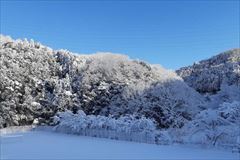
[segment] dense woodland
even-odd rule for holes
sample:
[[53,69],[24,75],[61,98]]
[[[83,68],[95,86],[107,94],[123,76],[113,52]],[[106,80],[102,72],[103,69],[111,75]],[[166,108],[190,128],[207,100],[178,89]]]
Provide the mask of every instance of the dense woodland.
[[[131,59],[124,55],[107,53],[99,53],[91,55],[81,55],[72,53],[66,50],[54,50],[32,40],[14,40],[7,36],[1,35],[0,48],[0,128],[23,125],[54,125],[56,130],[94,136],[128,140],[140,141],[152,143],[170,143],[174,142],[185,143],[206,143],[234,146],[240,145],[239,133],[240,113],[240,49],[231,50],[220,54],[207,60],[201,61],[191,66],[182,68],[174,72],[157,65],[152,65],[145,62]],[[120,137],[113,135],[120,135],[127,135]],[[99,133],[93,132],[97,129]],[[141,136],[141,140],[136,139]]]

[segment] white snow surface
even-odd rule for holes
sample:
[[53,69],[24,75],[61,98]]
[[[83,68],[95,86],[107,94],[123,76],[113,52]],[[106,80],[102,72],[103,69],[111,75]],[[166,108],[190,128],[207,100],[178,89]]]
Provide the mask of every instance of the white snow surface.
[[35,131],[31,131],[14,133],[10,134],[2,134],[1,137],[0,159],[219,159],[217,160],[224,159],[239,159],[239,153],[233,153],[229,151],[217,150],[218,149],[200,148],[195,146],[179,145],[160,145],[140,143],[113,140],[107,139],[73,135],[52,132],[46,131],[41,131],[37,130]]

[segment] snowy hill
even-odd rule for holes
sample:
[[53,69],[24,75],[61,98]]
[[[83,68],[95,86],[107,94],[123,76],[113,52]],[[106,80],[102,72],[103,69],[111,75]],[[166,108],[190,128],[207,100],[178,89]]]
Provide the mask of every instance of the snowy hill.
[[54,125],[54,130],[59,132],[70,133],[81,135],[158,144],[189,143],[218,146],[240,150],[240,96],[239,77],[240,68],[239,49],[232,50],[221,54],[192,66],[183,68],[177,71],[179,77],[175,72],[164,69],[160,66],[152,65],[145,62],[133,60],[124,55],[107,53],[101,53],[90,55],[75,54],[65,50],[54,50],[37,42],[24,40],[14,40],[7,36],[0,35],[0,50],[0,128],[27,125]]
[[224,103],[232,103],[235,101],[240,101],[240,49],[234,49],[222,53],[206,60],[200,61],[200,62],[188,67],[184,67],[176,71],[178,75],[182,77],[186,83],[200,93],[205,96],[207,104],[206,106],[212,108],[219,108]]
[[193,120],[186,124],[182,129],[185,133],[182,134],[187,136],[191,142],[204,143],[210,140],[213,145],[219,144],[217,145],[230,146],[237,143],[240,149],[240,82],[240,49],[234,49],[222,53],[206,60],[200,61],[200,62],[188,67],[184,67],[176,71],[178,75],[182,77],[186,83],[204,96],[206,104],[205,106],[206,108],[196,115]]
[[5,127],[15,125],[43,124],[52,124],[52,117],[59,111],[71,110],[76,114],[78,110],[82,110],[87,114],[118,117],[130,114],[139,117],[143,116],[152,119],[156,122],[158,128],[181,127],[197,113],[204,104],[202,96],[183,82],[183,80],[173,72],[165,69],[159,66],[155,66],[139,61],[131,60],[127,56],[123,55],[107,53],[102,53],[91,55],[77,55],[65,50],[60,50],[56,51],[37,42],[24,40],[14,40],[6,36],[1,36],[0,55],[0,103],[1,107],[0,112],[0,127]]
[[198,92],[203,93],[215,93],[221,90],[221,86],[225,84],[226,85],[233,85],[240,86],[240,49],[234,49],[222,53],[209,59],[201,61],[200,62],[188,67],[184,67],[176,71],[179,76],[181,76],[188,85],[196,89]]

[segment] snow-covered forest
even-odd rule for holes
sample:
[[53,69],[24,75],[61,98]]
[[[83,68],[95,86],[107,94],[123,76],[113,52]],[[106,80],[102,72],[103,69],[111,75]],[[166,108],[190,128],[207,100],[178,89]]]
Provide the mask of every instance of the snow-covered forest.
[[185,143],[191,143],[226,147],[240,150],[240,49],[231,50],[220,54],[207,60],[202,61],[191,66],[182,68],[174,72],[157,65],[152,65],[142,61],[131,59],[124,55],[108,53],[99,53],[91,55],[84,55],[72,53],[66,50],[54,50],[32,40],[14,40],[7,36],[1,35],[0,50],[0,128],[5,128],[10,126],[35,125],[53,125],[55,131],[83,135],[158,144]]

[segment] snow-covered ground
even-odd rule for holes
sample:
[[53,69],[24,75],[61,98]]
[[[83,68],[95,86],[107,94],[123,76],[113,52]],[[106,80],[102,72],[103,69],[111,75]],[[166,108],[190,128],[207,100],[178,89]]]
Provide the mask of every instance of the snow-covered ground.
[[219,159],[239,159],[239,153],[232,153],[231,151],[227,151],[214,149],[201,148],[192,146],[180,145],[173,145],[169,146],[150,144],[139,143],[113,140],[101,138],[88,137],[58,133],[51,132],[47,131],[27,131],[25,132],[20,132],[11,134],[7,134],[1,135],[1,150],[0,159]]

